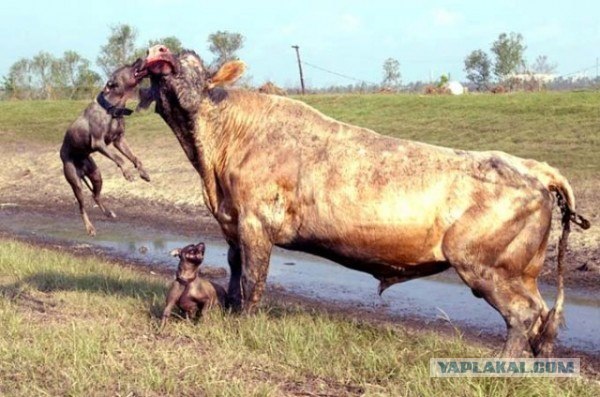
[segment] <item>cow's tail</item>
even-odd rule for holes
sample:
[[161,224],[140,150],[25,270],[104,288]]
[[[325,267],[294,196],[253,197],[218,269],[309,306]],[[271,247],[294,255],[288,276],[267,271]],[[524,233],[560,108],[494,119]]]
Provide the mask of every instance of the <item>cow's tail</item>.
[[558,171],[544,164],[543,176],[540,179],[550,191],[554,191],[557,197],[557,203],[561,213],[562,234],[559,240],[557,259],[557,294],[554,306],[543,321],[534,348],[536,355],[541,354],[548,357],[551,353],[553,342],[557,335],[559,326],[564,323],[562,314],[564,303],[564,258],[567,247],[567,243],[570,232],[570,223],[572,222],[584,229],[590,228],[590,222],[575,212],[575,198],[571,187],[565,177],[561,175]]
[[563,223],[565,217],[571,222],[575,223],[583,229],[589,229],[591,223],[586,219],[575,212],[575,197],[572,189],[567,179],[556,169],[544,163],[537,163],[531,167],[536,177],[545,185],[547,189],[556,193],[558,200],[558,204],[563,215]]

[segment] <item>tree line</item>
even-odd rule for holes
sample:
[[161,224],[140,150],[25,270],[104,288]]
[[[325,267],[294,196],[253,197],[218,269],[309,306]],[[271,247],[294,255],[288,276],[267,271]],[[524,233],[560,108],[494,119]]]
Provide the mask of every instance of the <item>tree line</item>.
[[[76,51],[68,50],[59,57],[42,50],[33,57],[20,59],[11,65],[7,75],[3,77],[0,87],[6,97],[13,99],[87,99],[95,96],[106,78],[118,67],[134,62],[136,58],[145,56],[147,48],[160,43],[164,44],[174,52],[179,52],[184,48],[181,42],[175,35],[147,41],[147,46],[136,46],[138,31],[128,24],[120,24],[111,27],[106,44],[101,46],[95,62],[105,76],[92,69],[92,63]],[[237,51],[243,47],[245,38],[241,34],[224,31],[217,31],[208,36],[209,49],[214,56],[211,66],[215,67],[229,60],[237,59]]]
[[524,56],[526,48],[522,34],[512,32],[508,33],[501,33],[491,46],[490,50],[493,55],[493,59],[482,49],[473,50],[464,60],[464,70],[467,74],[466,77],[476,90],[481,91],[489,90],[495,84],[501,84],[506,85],[508,89],[513,89],[518,82],[514,75],[524,75],[529,74],[533,78],[537,75],[552,75],[555,71],[558,64],[550,62],[546,55],[539,55],[530,66]]
[[[538,75],[550,75],[555,72],[558,64],[550,62],[546,55],[539,55],[530,66],[524,56],[526,48],[523,35],[513,32],[510,33],[501,33],[491,46],[490,51],[493,55],[491,56],[482,49],[473,50],[464,60],[464,70],[467,74],[466,78],[469,85],[477,91],[491,90],[495,86],[505,84],[509,90],[516,87],[517,81],[513,76],[527,74],[534,76]],[[383,78],[379,89],[398,90],[401,86],[404,92],[428,86],[433,83],[415,82],[402,87],[400,67],[400,62],[393,58],[387,58],[383,64]],[[434,84],[441,85],[448,80],[448,75],[443,75]],[[550,80],[545,82],[550,84]]]

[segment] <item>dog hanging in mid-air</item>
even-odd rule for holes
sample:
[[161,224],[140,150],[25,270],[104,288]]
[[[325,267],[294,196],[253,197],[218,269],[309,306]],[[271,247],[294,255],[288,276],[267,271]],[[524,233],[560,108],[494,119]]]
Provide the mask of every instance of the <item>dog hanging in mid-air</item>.
[[128,181],[132,181],[135,177],[124,166],[124,161],[120,156],[109,151],[108,147],[112,144],[128,159],[133,163],[142,179],[150,182],[150,177],[144,168],[141,161],[133,154],[124,137],[125,127],[124,117],[130,115],[133,111],[125,107],[128,100],[135,96],[137,92],[136,88],[145,75],[139,71],[143,60],[139,59],[131,65],[123,66],[113,72],[103,89],[96,98],[71,125],[66,132],[60,152],[60,156],[63,163],[65,177],[71,186],[78,202],[80,211],[87,233],[95,237],[96,231],[86,212],[81,180],[91,190],[94,200],[106,216],[112,218],[116,217],[115,213],[107,209],[101,199],[102,179],[100,171],[92,158],[90,153],[99,152],[116,163]]

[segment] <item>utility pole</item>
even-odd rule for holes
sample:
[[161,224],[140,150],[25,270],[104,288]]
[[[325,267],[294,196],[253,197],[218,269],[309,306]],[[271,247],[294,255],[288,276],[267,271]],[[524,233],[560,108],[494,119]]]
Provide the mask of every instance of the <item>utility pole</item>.
[[305,87],[304,83],[303,74],[300,57],[299,52],[299,46],[297,45],[293,45],[292,48],[294,48],[296,52],[298,65],[299,69],[300,78],[301,86],[301,90],[303,96],[305,93]]

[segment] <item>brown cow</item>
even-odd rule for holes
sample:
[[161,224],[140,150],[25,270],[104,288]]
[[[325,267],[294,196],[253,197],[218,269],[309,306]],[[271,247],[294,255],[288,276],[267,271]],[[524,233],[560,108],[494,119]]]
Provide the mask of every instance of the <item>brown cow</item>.
[[[230,247],[228,257],[231,275],[228,294],[234,306],[249,310],[255,307],[264,290],[271,251],[274,245],[317,254],[351,268],[369,273],[381,281],[381,291],[392,284],[441,272],[452,266],[476,295],[482,297],[501,313],[507,324],[508,336],[502,355],[512,357],[527,354],[526,349],[537,355],[550,355],[563,304],[562,257],[570,220],[584,226],[590,226],[574,213],[575,205],[571,187],[558,171],[542,163],[521,159],[504,153],[461,151],[382,136],[370,130],[339,122],[297,100],[223,88],[243,74],[243,62],[229,62],[215,73],[209,72],[195,52],[184,52],[177,56],[159,44],[149,49],[144,70],[150,73],[156,110],[172,129],[189,159],[201,176],[205,203],[219,223]],[[564,230],[559,265],[559,293],[554,310],[549,312],[538,290],[536,281],[543,264],[550,230],[553,201],[551,191],[556,192],[563,215]]]

